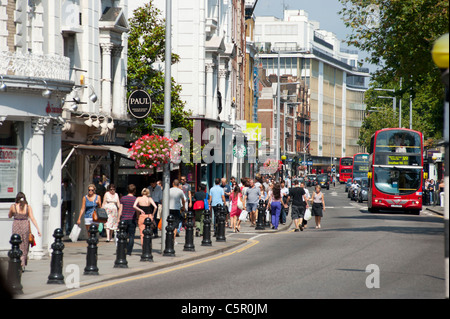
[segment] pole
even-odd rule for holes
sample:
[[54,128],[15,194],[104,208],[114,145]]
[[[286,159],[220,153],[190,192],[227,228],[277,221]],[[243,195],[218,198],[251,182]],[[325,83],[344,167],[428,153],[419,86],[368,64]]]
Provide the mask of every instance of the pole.
[[445,154],[445,160],[444,183],[444,227],[445,249],[445,266],[446,272],[445,276],[446,290],[445,294],[447,299],[449,299],[449,206],[449,189],[450,185],[449,178],[449,167],[450,163],[449,156],[449,140],[450,142],[449,133],[449,93],[450,93],[448,85],[446,85],[445,93],[444,116],[444,132]]
[[[277,127],[276,135],[277,141],[276,143],[280,146],[275,145],[277,152],[277,163],[279,163],[281,156],[280,135],[280,51],[278,51],[278,64],[277,91],[277,122],[276,129]],[[277,177],[278,175],[278,170],[277,172]]]
[[[164,136],[170,139],[171,123],[171,25],[172,11],[171,0],[166,0],[166,6],[165,39],[165,73],[164,106]],[[162,222],[161,245],[161,254],[165,249],[165,237],[167,223],[167,219],[169,215],[169,206],[170,174],[170,163],[166,163],[163,168],[163,197]]]
[[410,103],[409,118],[410,116],[409,123],[409,129],[412,129],[412,95],[410,95]]
[[[402,96],[403,98],[402,94],[400,97],[399,106],[399,126],[397,127],[401,128],[402,126],[401,127],[402,119],[401,121],[402,113]],[[402,89],[402,78],[400,78],[400,93]]]

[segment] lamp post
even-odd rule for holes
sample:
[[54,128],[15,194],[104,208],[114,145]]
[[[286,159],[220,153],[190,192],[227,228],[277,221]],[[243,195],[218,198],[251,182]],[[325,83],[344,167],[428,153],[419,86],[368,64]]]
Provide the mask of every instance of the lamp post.
[[[392,98],[393,100],[393,107],[394,117],[395,119],[396,105],[396,97],[378,96],[378,98]],[[393,92],[395,95],[396,90],[394,89],[388,89],[376,88],[373,90],[378,91],[386,91]],[[399,110],[399,127],[401,127],[401,110]],[[401,108],[401,105],[400,106]]]
[[432,56],[434,63],[442,70],[442,79],[445,85],[444,123],[444,134],[445,156],[444,188],[444,229],[445,251],[445,265],[446,273],[445,280],[446,298],[449,299],[449,185],[449,141],[449,68],[449,32],[435,41],[432,51]]
[[[166,0],[166,11],[165,34],[165,76],[164,99],[164,136],[170,139],[171,123],[171,48],[171,23],[172,13],[171,0]],[[170,183],[170,163],[164,164],[163,166],[163,206],[161,220],[162,218],[161,241],[161,253],[163,253],[165,249],[165,229],[167,225],[167,219],[169,215]]]

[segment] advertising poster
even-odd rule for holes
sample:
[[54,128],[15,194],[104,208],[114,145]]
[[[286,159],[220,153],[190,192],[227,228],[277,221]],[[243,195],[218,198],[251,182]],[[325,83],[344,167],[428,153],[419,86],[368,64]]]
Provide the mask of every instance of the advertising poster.
[[18,190],[19,150],[17,147],[11,146],[0,146],[0,199],[10,198],[14,198]]

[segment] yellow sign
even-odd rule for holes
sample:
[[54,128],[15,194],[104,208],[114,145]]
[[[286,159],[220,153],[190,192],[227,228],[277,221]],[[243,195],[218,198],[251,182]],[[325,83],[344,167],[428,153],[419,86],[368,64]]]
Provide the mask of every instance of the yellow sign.
[[246,128],[243,132],[247,134],[248,141],[261,141],[261,130],[262,126],[261,123],[247,123]]
[[409,157],[407,156],[389,156],[388,165],[409,165]]

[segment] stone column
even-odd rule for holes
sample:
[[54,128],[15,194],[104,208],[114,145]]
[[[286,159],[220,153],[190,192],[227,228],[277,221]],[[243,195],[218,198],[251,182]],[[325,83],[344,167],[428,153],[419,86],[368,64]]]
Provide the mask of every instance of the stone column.
[[37,236],[37,232],[33,224],[31,230],[35,236],[36,242],[36,246],[31,249],[29,255],[30,259],[40,259],[44,256],[43,247],[43,238],[45,229],[43,223],[44,186],[44,132],[49,122],[48,118],[39,117],[35,118],[32,118],[31,125],[32,129],[31,144],[31,173],[29,177],[24,177],[24,183],[32,183],[31,192],[30,194],[26,194],[29,204],[32,208],[34,217],[42,233],[42,237]]
[[49,173],[46,188],[49,198],[49,216],[47,226],[47,232],[46,237],[49,250],[53,241],[53,231],[61,226],[61,181],[62,177],[61,170],[61,134],[62,124],[55,121],[52,123],[51,138],[51,148],[49,156],[51,158],[46,158],[46,162],[50,160]]
[[213,89],[214,85],[213,81],[214,69],[215,64],[213,63],[207,63],[205,64],[206,68],[206,98],[205,113],[205,117],[208,118],[213,118],[214,113],[213,111],[213,107],[214,103],[213,102],[214,94]]
[[219,81],[219,90],[221,94],[222,100],[222,111],[219,115],[221,120],[228,121],[230,121],[231,117],[231,112],[229,103],[227,103],[227,99],[226,84],[228,72],[228,71],[229,70],[221,68],[218,73]]
[[103,111],[109,113],[111,112],[111,80],[112,82],[111,75],[111,57],[112,53],[113,45],[112,43],[104,43],[100,44],[102,51],[102,97],[101,106],[98,111],[102,112]]

